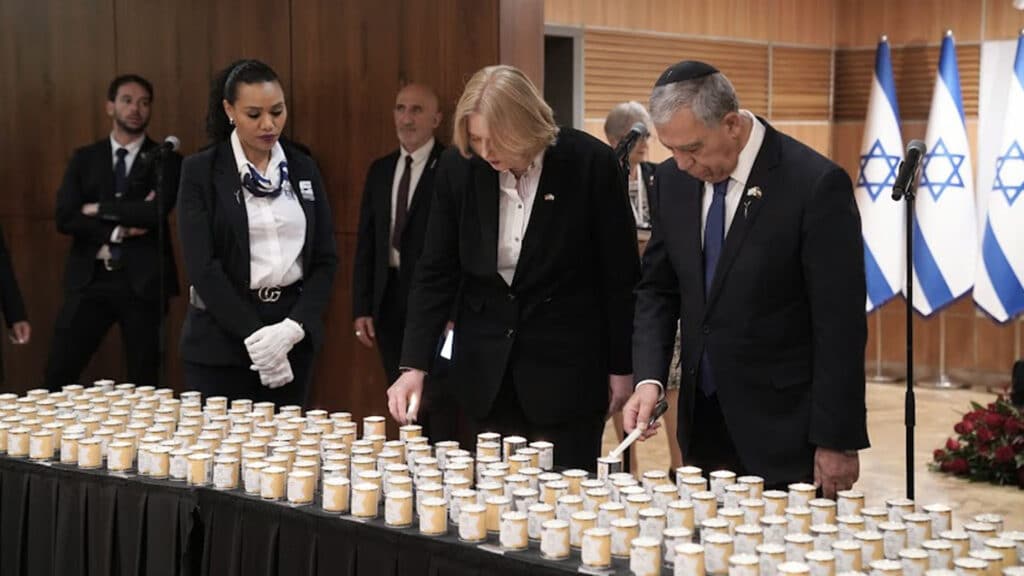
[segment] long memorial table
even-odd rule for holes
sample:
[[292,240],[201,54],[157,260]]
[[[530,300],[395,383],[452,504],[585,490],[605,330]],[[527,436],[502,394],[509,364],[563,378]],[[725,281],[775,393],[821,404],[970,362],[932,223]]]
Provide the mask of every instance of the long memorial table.
[[526,552],[501,552],[493,534],[485,545],[460,543],[452,528],[447,536],[435,537],[420,534],[417,527],[398,529],[385,526],[383,519],[362,521],[321,511],[319,500],[303,507],[261,499],[238,490],[224,491],[130,474],[120,474],[0,456],[0,576],[43,575],[194,575],[233,576],[294,575],[450,576],[551,575],[571,573],[630,574],[627,560],[615,559],[611,570],[599,571],[581,569],[578,550],[565,562],[543,560],[534,541]]

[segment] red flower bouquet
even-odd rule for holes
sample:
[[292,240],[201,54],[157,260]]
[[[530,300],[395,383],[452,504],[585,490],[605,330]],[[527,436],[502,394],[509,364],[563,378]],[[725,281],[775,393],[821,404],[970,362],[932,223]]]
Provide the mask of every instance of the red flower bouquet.
[[934,451],[932,468],[974,480],[985,481],[1001,485],[1016,485],[1024,490],[1024,412],[1001,396],[996,401],[985,406],[972,402],[972,408],[954,428],[957,437],[948,439],[943,447]]

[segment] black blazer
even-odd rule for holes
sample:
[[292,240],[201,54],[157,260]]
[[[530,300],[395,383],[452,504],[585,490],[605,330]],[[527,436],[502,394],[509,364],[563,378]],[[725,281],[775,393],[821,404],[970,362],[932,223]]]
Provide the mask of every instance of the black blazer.
[[[8,328],[18,322],[28,320],[22,297],[13,268],[12,262],[3,237],[4,233],[0,232],[0,307],[3,313],[4,320]],[[2,357],[0,357],[0,383],[4,380]]]
[[[263,326],[250,297],[250,255],[248,220],[236,164],[230,143],[223,142],[203,150],[185,159],[182,169],[178,223],[186,270],[191,284],[205,305],[202,310],[190,305],[187,312],[181,342],[182,358],[201,364],[247,366],[251,363],[242,340]],[[301,324],[317,348],[323,336],[323,316],[330,298],[337,257],[330,209],[321,176],[313,160],[288,143],[282,143],[288,163],[290,181],[306,216],[306,238],[302,253],[303,279],[302,292],[288,316]],[[311,182],[314,200],[305,200],[300,193],[300,183]]]
[[631,372],[630,336],[633,312],[632,290],[640,272],[634,224],[622,178],[612,150],[595,138],[573,129],[562,128],[556,143],[545,151],[541,176],[513,283],[509,287],[497,272],[499,200],[498,173],[479,157],[465,158],[455,148],[445,152],[440,161],[424,250],[417,267],[411,292],[401,365],[429,370],[439,335],[454,309],[455,326],[453,356],[449,372],[450,384],[467,413],[479,418],[487,416],[504,379],[508,376],[529,419],[540,425],[566,422],[579,415],[603,413],[607,408],[607,375]]
[[[96,255],[102,245],[108,243],[115,226],[146,228],[149,234],[124,239],[121,245],[121,263],[135,293],[144,298],[159,300],[159,275],[158,258],[164,258],[164,296],[169,297],[178,293],[178,282],[167,220],[176,203],[182,158],[176,153],[166,154],[163,164],[163,202],[145,200],[156,184],[156,164],[143,156],[158,145],[147,136],[129,172],[129,192],[118,200],[114,194],[113,154],[109,137],[74,151],[57,196],[56,221],[58,231],[73,236],[73,242],[67,258],[64,281],[66,291],[80,290],[91,282],[96,263]],[[99,214],[94,217],[82,215],[81,208],[84,204],[99,202]],[[158,224],[162,221],[165,229],[163,250],[158,250]]]
[[[643,258],[643,278],[638,286],[634,341],[635,378],[667,381],[677,319],[681,318],[681,382],[679,439],[685,455],[691,434],[692,409],[702,351],[707,348],[722,412],[741,460],[748,469],[774,483],[806,478],[815,445],[835,449],[867,448],[864,355],[866,341],[865,280],[860,222],[849,177],[840,167],[799,142],[778,132],[762,120],[767,132],[726,238],[709,296],[705,299],[701,231],[703,183],[679,170],[672,159],[658,166],[656,193],[651,197],[653,232]],[[749,195],[755,186],[762,192],[759,199]]]
[[[388,276],[393,178],[401,152],[397,150],[374,161],[369,168],[365,182],[360,211],[356,251],[353,264],[352,280],[353,286],[353,318],[365,316],[378,318]],[[415,265],[422,253],[434,188],[434,178],[438,161],[445,146],[435,141],[413,195],[400,241],[401,247],[400,253],[399,286],[410,287]],[[408,294],[399,294],[399,298],[406,298]]]

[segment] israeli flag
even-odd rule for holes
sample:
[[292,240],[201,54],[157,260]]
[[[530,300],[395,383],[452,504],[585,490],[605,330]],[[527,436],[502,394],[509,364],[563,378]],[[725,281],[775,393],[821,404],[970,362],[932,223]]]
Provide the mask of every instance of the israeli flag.
[[903,154],[903,146],[890,51],[887,39],[883,35],[876,50],[875,68],[861,148],[859,171],[855,189],[855,197],[861,217],[867,284],[866,311],[871,312],[901,292],[905,277],[904,238],[904,203],[891,200],[891,192]]
[[950,304],[972,288],[976,271],[977,237],[977,220],[974,198],[974,184],[952,31],[947,33],[942,42],[937,78],[932,99],[926,137],[928,152],[924,159],[917,196],[914,232],[914,309],[926,316]]
[[974,299],[978,306],[999,322],[1007,322],[1024,311],[1024,31],[1018,39],[1014,64],[1010,78],[1003,133],[995,164],[994,176],[987,200],[988,207],[982,235],[980,259],[978,263]]

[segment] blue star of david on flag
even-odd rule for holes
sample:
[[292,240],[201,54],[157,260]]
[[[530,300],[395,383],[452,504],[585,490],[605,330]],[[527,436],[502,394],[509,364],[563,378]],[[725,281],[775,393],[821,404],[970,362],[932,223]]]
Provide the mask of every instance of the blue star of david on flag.
[[[927,187],[934,201],[938,202],[947,188],[964,188],[964,183],[960,173],[960,167],[964,163],[966,156],[962,154],[956,154],[949,152],[942,138],[939,138],[932,150],[926,156],[921,178],[920,187]],[[948,174],[944,169],[948,167]]]
[[[869,149],[867,154],[860,157],[859,175],[856,186],[866,189],[872,201],[876,201],[879,195],[894,184],[898,166],[901,157],[887,154],[879,139],[876,139]],[[871,179],[869,179],[869,167]],[[873,178],[880,175],[880,178]]]
[[1004,155],[998,157],[996,165],[996,175],[992,190],[1002,192],[1006,198],[1009,205],[1012,206],[1016,200],[1024,191],[1024,151],[1018,141],[1013,141]]

